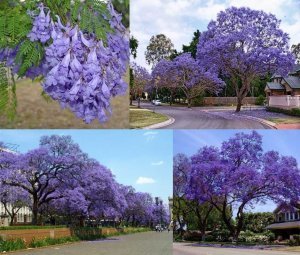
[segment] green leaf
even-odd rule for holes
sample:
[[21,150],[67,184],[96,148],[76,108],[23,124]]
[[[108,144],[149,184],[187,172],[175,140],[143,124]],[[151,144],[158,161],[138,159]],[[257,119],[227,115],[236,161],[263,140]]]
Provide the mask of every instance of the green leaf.
[[16,89],[16,85],[15,80],[10,70],[5,67],[5,63],[0,63],[0,113],[1,115],[5,115],[9,120],[13,120],[15,118],[16,114],[17,104]]

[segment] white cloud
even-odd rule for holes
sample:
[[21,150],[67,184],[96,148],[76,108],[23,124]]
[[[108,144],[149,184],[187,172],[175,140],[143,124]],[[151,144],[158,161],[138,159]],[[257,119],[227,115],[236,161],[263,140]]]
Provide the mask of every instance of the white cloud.
[[152,178],[146,177],[139,177],[136,182],[136,184],[144,185],[145,184],[153,184],[157,182]]
[[144,137],[145,135],[147,142],[154,140],[156,136],[158,133],[159,132],[153,131],[148,131],[144,133],[143,134]]
[[157,162],[152,162],[151,165],[155,166],[159,166],[164,164],[164,161],[159,161]]
[[159,133],[155,131],[148,131],[142,134],[145,136],[151,136],[156,135]]

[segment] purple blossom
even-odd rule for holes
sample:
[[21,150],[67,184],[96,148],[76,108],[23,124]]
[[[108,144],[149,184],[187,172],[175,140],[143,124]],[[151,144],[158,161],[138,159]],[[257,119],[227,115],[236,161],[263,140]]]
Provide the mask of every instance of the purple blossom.
[[34,18],[33,25],[31,32],[28,35],[29,39],[32,41],[39,41],[42,43],[46,43],[51,37],[51,28],[50,9],[47,13],[47,16],[45,13],[45,7],[41,4],[39,8],[40,12],[38,16]]

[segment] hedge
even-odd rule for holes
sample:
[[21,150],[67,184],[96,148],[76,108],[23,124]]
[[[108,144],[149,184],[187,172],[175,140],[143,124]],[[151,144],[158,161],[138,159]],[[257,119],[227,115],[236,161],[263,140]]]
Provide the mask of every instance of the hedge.
[[282,113],[288,115],[293,116],[300,117],[300,108],[285,109],[274,107],[266,107],[266,110],[270,112]]

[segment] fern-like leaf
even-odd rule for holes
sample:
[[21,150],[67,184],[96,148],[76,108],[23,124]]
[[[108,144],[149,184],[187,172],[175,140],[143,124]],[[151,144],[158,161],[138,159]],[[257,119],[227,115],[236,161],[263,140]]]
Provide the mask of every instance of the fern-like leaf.
[[16,84],[13,75],[11,71],[5,67],[5,63],[0,63],[0,113],[3,117],[4,114],[8,119],[12,120],[15,118],[16,114],[17,105],[16,90]]

